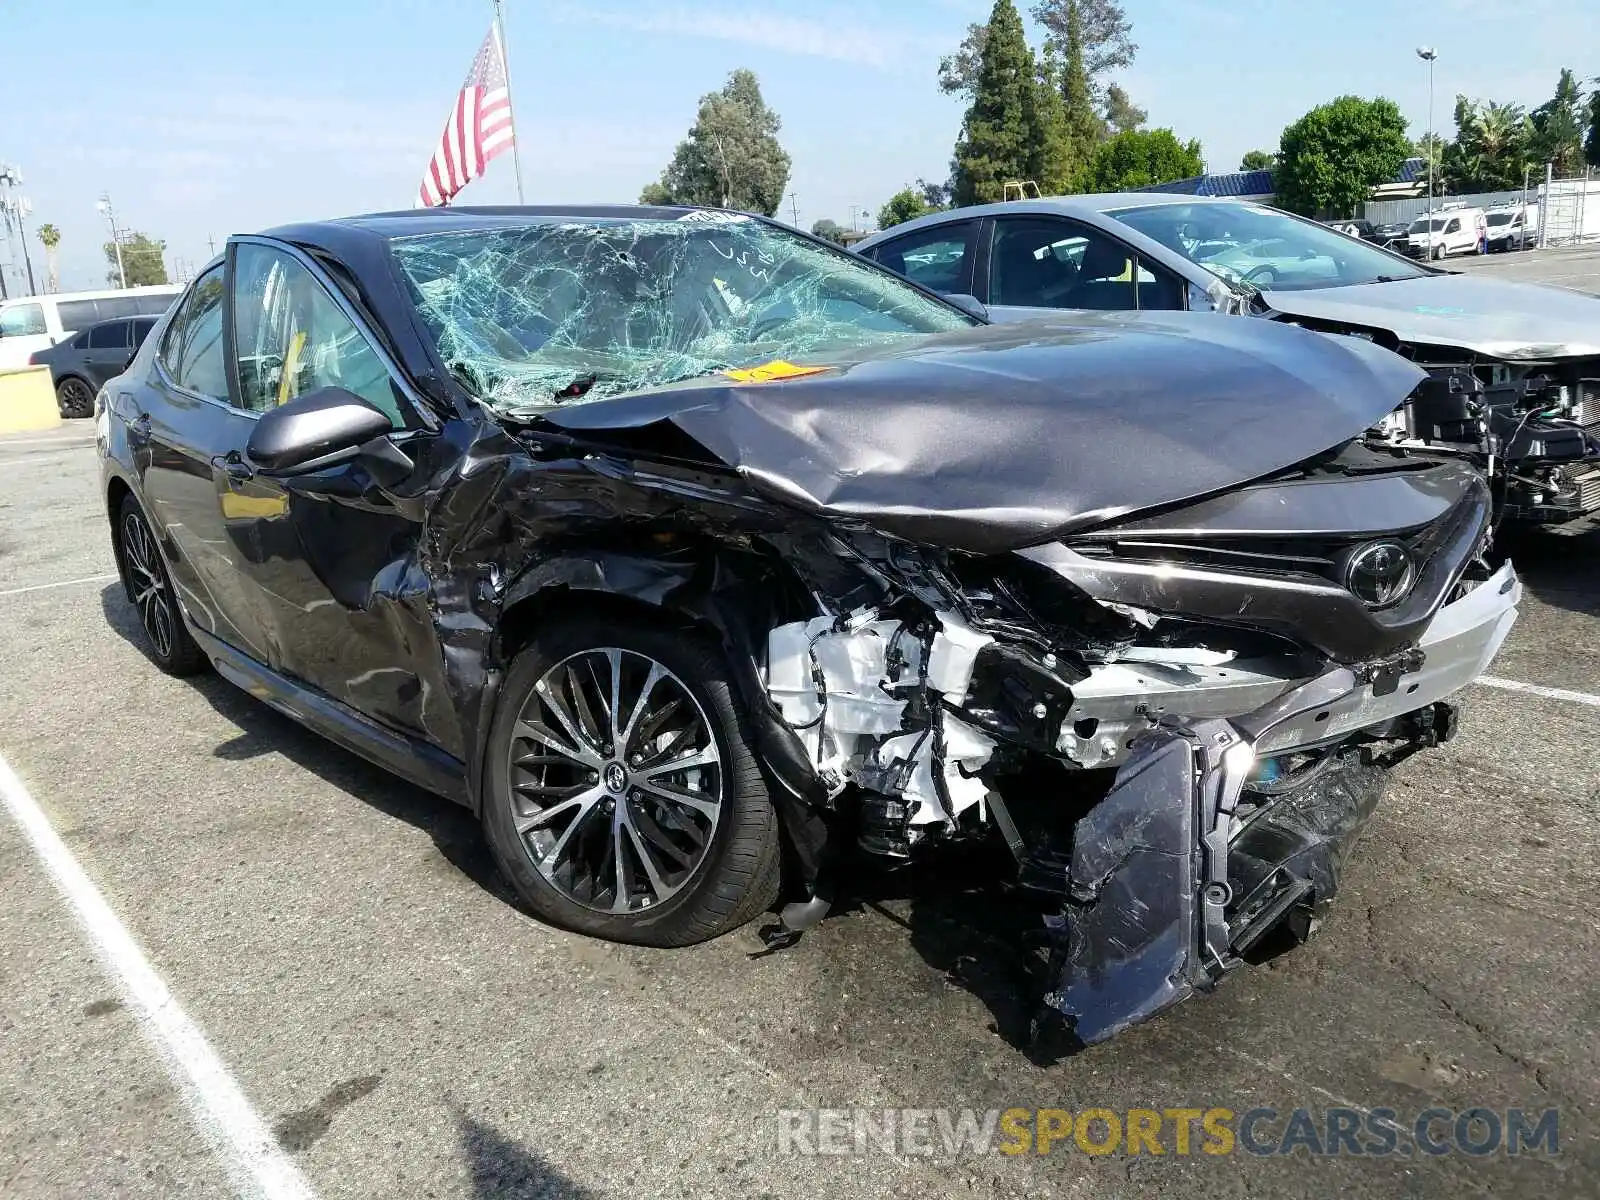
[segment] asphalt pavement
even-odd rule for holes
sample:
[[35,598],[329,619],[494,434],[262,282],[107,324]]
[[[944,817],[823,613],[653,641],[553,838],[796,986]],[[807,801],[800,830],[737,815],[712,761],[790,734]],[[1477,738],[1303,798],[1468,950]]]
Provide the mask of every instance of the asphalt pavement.
[[[327,744],[213,675],[174,681],[150,665],[114,571],[87,423],[0,441],[0,753],[169,993],[166,1012],[187,1018],[306,1193],[329,1197],[814,1197],[1600,1195],[1596,864],[1600,851],[1600,530],[1514,539],[1510,548],[1529,589],[1521,620],[1491,671],[1500,685],[1471,687],[1462,736],[1404,766],[1351,865],[1340,905],[1307,947],[1229,978],[1218,991],[1052,1067],[1029,1061],[1014,977],[1013,912],[992,887],[951,872],[884,881],[853,897],[795,948],[762,958],[753,930],[675,952],[613,946],[549,929],[520,912],[495,874],[472,817]],[[151,1022],[77,919],[19,825],[0,812],[0,1188],[5,1196],[225,1196],[255,1188],[226,1150],[228,1116],[194,1086],[193,1062],[151,1040]],[[780,1153],[779,1112],[811,1108],[1311,1109],[1414,1114],[1429,1108],[1560,1109],[1559,1154],[1425,1155],[1405,1136],[1391,1156],[1090,1154],[1067,1142],[1050,1154]],[[1562,273],[1600,280],[1600,254],[1563,260]]]

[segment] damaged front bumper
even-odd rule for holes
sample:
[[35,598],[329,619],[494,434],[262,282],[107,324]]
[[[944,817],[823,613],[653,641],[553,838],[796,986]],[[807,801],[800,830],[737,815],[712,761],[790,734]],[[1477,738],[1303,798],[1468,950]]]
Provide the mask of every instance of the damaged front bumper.
[[1347,742],[1359,733],[1413,747],[1444,740],[1454,731],[1454,710],[1441,702],[1485,670],[1514,622],[1522,588],[1509,563],[1489,579],[1438,612],[1419,643],[1420,654],[1364,668],[1336,668],[1293,689],[1247,716],[1161,728],[1140,738],[1107,796],[1075,825],[1070,862],[1071,893],[1061,915],[1047,921],[1054,941],[1046,1006],[1066,1019],[1069,1034],[1080,1045],[1098,1042],[1216,983],[1268,934],[1283,929],[1303,938],[1334,895],[1343,863],[1376,805],[1386,772],[1372,760],[1313,779],[1292,791],[1247,797],[1247,787],[1264,762],[1288,750]]

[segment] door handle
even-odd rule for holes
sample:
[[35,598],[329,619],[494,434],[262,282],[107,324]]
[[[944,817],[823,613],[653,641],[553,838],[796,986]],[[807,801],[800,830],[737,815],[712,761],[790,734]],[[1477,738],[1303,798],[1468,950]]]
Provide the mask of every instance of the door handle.
[[236,450],[212,459],[213,466],[224,474],[231,483],[245,483],[254,478],[255,470]]

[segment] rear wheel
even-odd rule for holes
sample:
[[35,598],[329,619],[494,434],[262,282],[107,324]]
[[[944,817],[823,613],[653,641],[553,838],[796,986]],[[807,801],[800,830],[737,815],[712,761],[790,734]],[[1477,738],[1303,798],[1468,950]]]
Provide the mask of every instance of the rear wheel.
[[482,806],[485,833],[501,868],[532,911],[553,924],[614,941],[675,947],[709,939],[749,921],[775,901],[779,879],[779,829],[760,768],[748,744],[723,656],[716,647],[688,634],[638,623],[573,620],[553,624],[516,658],[506,680],[491,735]]
[[176,676],[194,675],[207,666],[207,659],[185,626],[170,579],[153,532],[133,496],[125,496],[119,509],[118,524],[119,567],[123,581],[136,606],[150,656],[163,671]]
[[93,414],[94,392],[87,382],[75,376],[69,376],[61,381],[57,388],[58,408],[63,418],[86,418]]

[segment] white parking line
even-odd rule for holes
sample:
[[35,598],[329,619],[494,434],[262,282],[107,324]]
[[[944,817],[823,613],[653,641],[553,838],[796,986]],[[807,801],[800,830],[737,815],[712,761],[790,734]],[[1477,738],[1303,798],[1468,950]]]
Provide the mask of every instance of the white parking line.
[[1600,708],[1600,695],[1563,689],[1547,687],[1486,675],[1477,678],[1475,683],[1488,687],[1534,695],[1549,699],[1570,702]]
[[10,589],[0,590],[0,597],[12,596],[57,588],[86,584],[111,581],[117,579],[117,575],[113,573],[80,578],[76,579]]
[[0,797],[30,843],[136,1015],[143,1032],[166,1058],[170,1072],[182,1087],[194,1119],[212,1143],[240,1194],[265,1200],[314,1200],[315,1194],[294,1163],[282,1151],[193,1020],[186,1013],[53,828],[49,820],[4,759],[0,757]]

